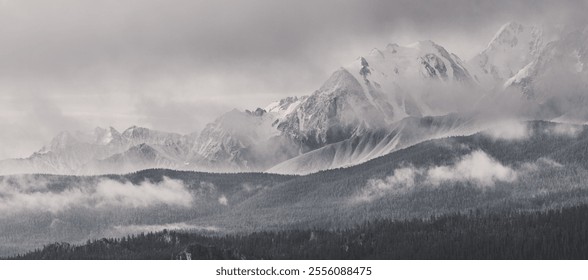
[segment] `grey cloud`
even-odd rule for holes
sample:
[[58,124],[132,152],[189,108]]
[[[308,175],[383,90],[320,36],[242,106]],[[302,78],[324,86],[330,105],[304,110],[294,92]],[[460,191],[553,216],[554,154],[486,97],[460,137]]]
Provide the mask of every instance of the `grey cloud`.
[[68,117],[63,114],[63,110],[54,103],[48,100],[43,96],[26,98],[23,100],[3,100],[0,104],[0,143],[2,148],[0,148],[0,159],[6,158],[10,156],[26,157],[44,145],[46,140],[52,138],[57,132],[67,129],[84,129],[83,124],[75,118]]
[[221,195],[218,199],[219,204],[226,206],[228,205],[228,200],[226,196],[225,195]]
[[27,73],[78,75],[80,69],[87,71],[121,67],[128,68],[130,75],[148,75],[152,71],[162,68],[167,71],[196,67],[205,71],[261,70],[269,63],[291,63],[297,59],[305,60],[306,67],[322,69],[324,61],[312,59],[322,57],[330,50],[344,50],[349,43],[366,48],[377,47],[361,45],[361,41],[378,39],[384,43],[407,30],[415,36],[437,36],[449,33],[462,33],[470,38],[477,38],[479,32],[488,39],[498,26],[509,20],[563,22],[578,19],[586,1],[467,1],[463,0],[443,1],[333,1],[277,1],[263,0],[241,1],[189,1],[185,0],[167,1],[154,0],[142,1],[63,1],[21,1],[4,3],[2,52],[9,65],[2,68],[4,74]]
[[184,133],[188,131],[196,131],[196,128],[203,128],[210,120],[210,118],[203,118],[203,116],[210,117],[216,117],[232,109],[226,105],[217,103],[191,102],[186,102],[160,101],[146,98],[140,101],[135,112],[139,115],[139,121],[149,127],[159,128],[169,132]]
[[495,121],[492,125],[482,132],[485,135],[490,137],[495,140],[525,140],[530,138],[537,132],[543,133],[552,136],[569,137],[574,138],[584,131],[583,125],[579,125],[566,123],[555,123],[552,125],[547,127],[540,131],[535,131],[528,125],[530,124],[519,120],[507,119]]
[[[392,175],[382,179],[370,179],[362,190],[360,194],[352,199],[355,202],[370,201],[388,194],[394,195],[407,193],[413,190],[417,187],[437,187],[443,183],[470,182],[475,186],[482,188],[491,187],[497,182],[513,182],[517,179],[521,171],[502,164],[481,150],[476,150],[460,158],[455,164],[448,165],[436,166],[425,168],[417,168],[413,166],[409,166],[395,169]],[[532,170],[531,166],[536,165],[529,165],[520,169],[526,171]]]
[[387,177],[383,179],[370,179],[358,197],[354,198],[357,201],[369,201],[387,194],[401,194],[409,192],[415,188],[415,184],[418,178],[423,176],[423,170],[410,166],[406,167],[395,169],[393,175]]
[[[246,71],[256,72],[255,76],[291,65],[325,75],[323,65],[331,52],[343,52],[354,57],[349,51],[353,45],[365,50],[375,46],[362,43],[384,43],[397,37],[405,37],[408,30],[415,40],[444,36],[451,33],[478,39],[480,33],[488,40],[497,27],[506,21],[515,19],[532,21],[548,19],[574,18],[583,1],[571,1],[442,1],[297,1],[279,2],[266,0],[242,1],[149,1],[24,1],[3,3],[3,38],[0,50],[3,54],[4,66],[0,68],[2,76],[38,74],[58,78],[88,75],[90,79],[108,72],[123,69],[128,78],[161,77],[159,70],[170,73],[197,70],[201,72],[228,73]],[[330,67],[342,61],[326,61]]]
[[432,168],[427,171],[427,181],[434,185],[438,185],[443,182],[464,182],[471,181],[482,187],[493,186],[495,182],[499,181],[508,182],[516,181],[518,175],[517,171],[508,166],[505,166],[481,150],[477,150],[465,156],[458,162],[450,166],[440,166]]
[[503,120],[495,122],[491,127],[484,131],[483,130],[483,134],[492,138],[496,140],[524,140],[529,138],[532,136],[533,132],[531,128],[529,128],[527,123],[515,120]]
[[546,132],[553,135],[572,137],[577,137],[584,129],[584,127],[580,125],[576,125],[564,123],[559,123],[549,128],[548,128]]
[[192,205],[193,198],[191,194],[181,181],[164,177],[163,181],[159,183],[144,182],[136,185],[129,182],[120,182],[108,179],[101,180],[94,185],[83,185],[61,191],[51,191],[47,186],[47,182],[24,176],[3,177],[0,183],[0,211],[3,215],[33,211],[45,211],[51,213],[61,213],[70,209],[80,207],[95,210],[114,208],[145,208],[160,205],[166,205],[180,207],[188,207]]

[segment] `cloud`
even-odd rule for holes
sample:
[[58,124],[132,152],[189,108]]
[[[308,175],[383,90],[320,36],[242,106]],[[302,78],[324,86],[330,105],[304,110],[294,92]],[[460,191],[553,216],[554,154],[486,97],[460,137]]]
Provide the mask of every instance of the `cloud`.
[[499,162],[491,157],[481,150],[477,150],[461,158],[458,162],[453,165],[447,166],[440,166],[429,169],[426,173],[426,182],[434,185],[438,185],[444,182],[472,182],[479,186],[491,186],[498,181],[511,182],[517,180],[517,172],[513,169],[503,165]]
[[581,125],[577,125],[564,123],[557,123],[552,126],[548,127],[545,132],[550,134],[559,135],[557,136],[577,137],[584,129],[585,128]]
[[417,176],[423,174],[423,170],[412,167],[405,167],[394,170],[393,176],[389,176],[383,179],[369,179],[362,193],[359,197],[360,201],[370,200],[376,197],[380,197],[387,193],[399,194],[406,193],[414,188],[416,179]]
[[148,127],[165,127],[165,131],[181,133],[192,132],[198,132],[208,124],[212,117],[217,117],[233,108],[221,102],[206,102],[187,101],[181,102],[172,100],[168,100],[163,96],[160,97],[146,98],[139,100],[136,112],[140,122],[145,124]]
[[97,200],[96,207],[106,207],[143,208],[159,204],[180,206],[185,207],[190,207],[192,200],[192,196],[181,181],[165,178],[161,183],[155,184],[146,181],[138,185],[135,185],[129,182],[122,183],[112,180],[102,180],[96,187],[93,199]]
[[267,186],[261,185],[256,185],[248,183],[243,183],[242,186],[243,190],[247,192],[248,193],[259,190],[264,190],[268,188]]
[[67,128],[74,130],[83,129],[87,129],[82,122],[74,118],[64,115],[63,111],[55,104],[43,96],[32,98],[22,98],[23,100],[8,98],[4,99],[0,97],[0,134],[0,159],[12,157],[25,157],[30,156],[33,152],[38,150],[59,132]]
[[437,187],[444,183],[469,182],[479,187],[491,187],[497,182],[512,182],[518,179],[519,172],[511,167],[503,165],[499,162],[480,150],[476,150],[460,158],[456,163],[449,165],[437,166],[426,168],[416,168],[412,166],[403,167],[394,170],[393,175],[387,177],[383,179],[370,179],[360,193],[354,200],[359,201],[369,201],[388,194],[393,194],[395,195],[408,193],[418,187],[427,187],[425,186]]
[[533,132],[528,126],[527,123],[519,121],[513,120],[498,121],[486,130],[481,133],[497,140],[522,140],[527,139],[532,136]]
[[526,122],[518,120],[500,120],[492,123],[486,130],[482,131],[482,134],[490,137],[496,140],[508,140],[512,141],[519,140],[525,140],[531,138],[535,133],[546,134],[550,136],[577,137],[584,130],[584,126],[575,124],[565,123],[552,123],[545,125],[543,129],[535,129]]
[[226,206],[228,205],[228,200],[226,196],[225,195],[221,195],[218,199],[219,204]]
[[542,157],[533,162],[529,162],[525,163],[520,166],[520,173],[527,173],[536,172],[540,170],[556,168],[556,169],[564,167],[564,165],[549,158],[546,158]]
[[0,213],[17,213],[25,211],[32,211],[56,213],[79,207],[94,209],[123,208],[129,209],[136,208],[144,208],[162,205],[181,207],[190,207],[193,199],[191,194],[181,181],[165,178],[160,183],[144,182],[137,185],[127,182],[120,182],[108,179],[101,180],[95,184],[81,184],[75,187],[59,191],[49,190],[47,182],[38,182],[26,185],[35,180],[20,178],[16,180],[6,177],[0,183]]

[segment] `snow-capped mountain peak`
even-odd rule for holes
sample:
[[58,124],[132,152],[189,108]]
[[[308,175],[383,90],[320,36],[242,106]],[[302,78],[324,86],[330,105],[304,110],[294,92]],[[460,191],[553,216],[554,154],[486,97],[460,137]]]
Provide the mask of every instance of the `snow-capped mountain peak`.
[[485,50],[472,58],[468,63],[476,80],[485,88],[489,90],[495,89],[513,76],[525,66],[538,56],[544,44],[542,29],[534,26],[526,26],[522,24],[514,22],[509,22],[501,27],[489,43]]
[[359,76],[365,79],[369,73],[372,79],[378,79],[382,76],[393,79],[396,84],[407,79],[416,79],[429,78],[446,81],[462,81],[471,82],[471,78],[468,71],[457,56],[449,53],[446,49],[430,40],[424,40],[405,46],[400,46],[397,44],[388,44],[384,50],[373,49],[367,57],[361,57],[353,64],[346,68],[352,73],[359,71]]
[[588,28],[575,29],[561,31],[558,38],[546,44],[535,58],[515,75],[504,83],[504,87],[518,90],[531,101],[540,106],[542,117],[582,123],[588,120],[586,109],[588,105],[585,94],[588,90],[588,70],[585,66],[588,62]]
[[121,135],[115,128],[111,127],[107,129],[101,128],[102,127],[99,127],[95,128],[94,133],[96,141],[95,141],[97,144],[106,145],[114,141],[120,140],[121,136]]
[[133,125],[125,130],[122,134],[123,137],[129,139],[133,138],[144,137],[149,134],[149,129]]
[[70,131],[62,131],[52,139],[50,143],[41,148],[36,154],[44,154],[53,151],[57,151],[65,149],[73,143],[71,142],[75,142],[77,141]]
[[293,96],[295,97],[289,97],[273,102],[266,106],[264,110],[268,113],[273,114],[274,118],[276,119],[273,124],[275,125],[283,120],[286,116],[295,111],[298,107],[308,96],[299,97]]
[[515,22],[508,22],[501,27],[490,41],[487,47],[488,50],[502,48],[511,48],[515,47],[518,43],[518,36],[526,29],[522,24]]

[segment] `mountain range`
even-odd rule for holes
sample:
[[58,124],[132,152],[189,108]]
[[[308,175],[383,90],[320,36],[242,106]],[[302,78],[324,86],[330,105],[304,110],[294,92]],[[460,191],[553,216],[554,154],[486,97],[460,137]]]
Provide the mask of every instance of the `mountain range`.
[[71,175],[125,173],[152,168],[222,172],[258,171],[287,174],[306,174],[323,170],[355,165],[431,139],[473,134],[497,125],[506,119],[523,120],[544,120],[579,123],[588,122],[588,68],[588,29],[562,29],[559,36],[548,38],[540,28],[510,22],[501,27],[485,49],[466,62],[433,41],[422,41],[404,46],[389,43],[384,49],[375,49],[338,69],[311,95],[299,97],[289,97],[251,111],[232,110],[220,116],[198,133],[183,135],[134,126],[120,132],[113,128],[96,128],[92,133],[63,131],[29,158],[0,160],[0,174],[42,173]]

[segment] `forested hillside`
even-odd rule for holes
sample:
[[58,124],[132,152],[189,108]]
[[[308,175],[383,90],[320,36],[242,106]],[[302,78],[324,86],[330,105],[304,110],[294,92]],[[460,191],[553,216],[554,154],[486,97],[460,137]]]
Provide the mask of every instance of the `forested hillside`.
[[67,243],[56,243],[23,255],[16,256],[15,259],[185,259],[188,252],[191,259],[588,259],[588,205],[541,212],[500,213],[488,214],[481,211],[402,221],[379,220],[362,224],[351,229],[336,231],[314,230],[294,230],[275,232],[259,232],[243,235],[209,236],[186,232],[166,231],[115,238],[88,241],[85,245],[71,245]]

